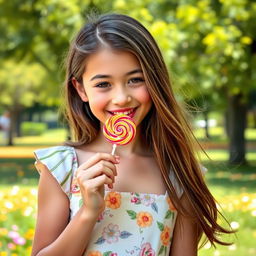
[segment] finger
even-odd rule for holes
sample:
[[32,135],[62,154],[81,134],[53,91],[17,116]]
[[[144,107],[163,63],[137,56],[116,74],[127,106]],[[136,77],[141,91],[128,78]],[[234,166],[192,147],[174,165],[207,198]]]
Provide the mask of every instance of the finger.
[[78,181],[79,184],[87,180],[90,180],[96,178],[96,177],[104,174],[109,177],[112,181],[114,184],[115,178],[112,168],[111,170],[108,166],[100,165],[102,164],[97,164],[86,170],[81,170],[77,173],[77,177]]
[[119,162],[119,157],[117,156],[112,155],[108,153],[97,153],[90,158],[84,163],[80,165],[78,169],[86,169],[94,165],[98,162],[102,160],[108,161],[113,163],[114,164],[118,164]]
[[117,176],[117,170],[115,164],[114,164],[111,162],[104,160],[103,159],[100,163],[104,166],[107,167],[112,170],[114,176]]
[[89,180],[85,181],[83,185],[85,186],[88,191],[94,191],[100,189],[98,188],[106,184],[109,185],[113,184],[112,183],[112,179],[111,179],[107,176],[104,174],[102,175],[96,177],[96,178]]
[[114,183],[115,177],[113,171],[109,167],[105,166],[100,166],[100,167],[96,165],[97,166],[94,166],[88,169],[81,174],[85,177],[87,178],[85,179],[91,179],[101,175],[104,174],[110,178],[111,178]]

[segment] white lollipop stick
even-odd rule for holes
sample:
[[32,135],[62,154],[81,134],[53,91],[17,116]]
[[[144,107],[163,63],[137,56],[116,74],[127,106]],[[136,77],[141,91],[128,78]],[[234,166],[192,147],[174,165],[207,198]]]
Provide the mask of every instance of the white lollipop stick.
[[111,155],[114,155],[117,145],[115,144],[113,144]]

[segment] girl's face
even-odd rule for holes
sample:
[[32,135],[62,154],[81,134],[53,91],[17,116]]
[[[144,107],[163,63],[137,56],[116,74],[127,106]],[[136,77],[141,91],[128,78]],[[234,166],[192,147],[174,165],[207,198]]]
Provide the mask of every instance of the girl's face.
[[105,48],[90,56],[87,60],[83,77],[83,85],[73,82],[82,100],[88,102],[91,110],[95,117],[103,123],[112,115],[121,113],[126,114],[133,118],[134,122],[138,126],[149,111],[152,105],[151,97],[148,92],[143,73],[138,59],[131,53],[124,51],[115,51]]

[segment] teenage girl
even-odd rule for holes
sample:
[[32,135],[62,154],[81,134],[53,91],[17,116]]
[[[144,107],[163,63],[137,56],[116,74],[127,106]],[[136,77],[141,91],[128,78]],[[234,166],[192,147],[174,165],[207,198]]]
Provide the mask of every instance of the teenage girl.
[[[88,22],[80,31],[71,45],[67,63],[67,74],[65,86],[66,97],[65,108],[66,116],[73,133],[74,140],[64,145],[35,151],[37,169],[40,173],[37,223],[32,252],[32,256],[102,256],[151,255],[192,256],[197,255],[198,242],[203,233],[212,244],[218,243],[225,244],[219,240],[218,234],[231,232],[217,224],[218,212],[215,201],[208,189],[203,178],[202,169],[195,156],[193,136],[185,116],[174,96],[166,66],[157,44],[148,31],[137,21],[125,15],[111,14],[101,16]],[[137,128],[136,138],[126,146],[118,146],[115,155],[111,155],[112,145],[105,140],[102,131],[105,122],[110,116],[122,113],[129,115],[134,121]]]

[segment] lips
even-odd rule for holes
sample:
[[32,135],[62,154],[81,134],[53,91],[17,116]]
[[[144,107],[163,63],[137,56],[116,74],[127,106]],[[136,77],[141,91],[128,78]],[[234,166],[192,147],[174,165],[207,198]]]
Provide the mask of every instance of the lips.
[[125,109],[117,109],[110,111],[108,111],[111,115],[122,114],[128,115],[129,117],[133,118],[137,109],[138,108],[127,108]]

